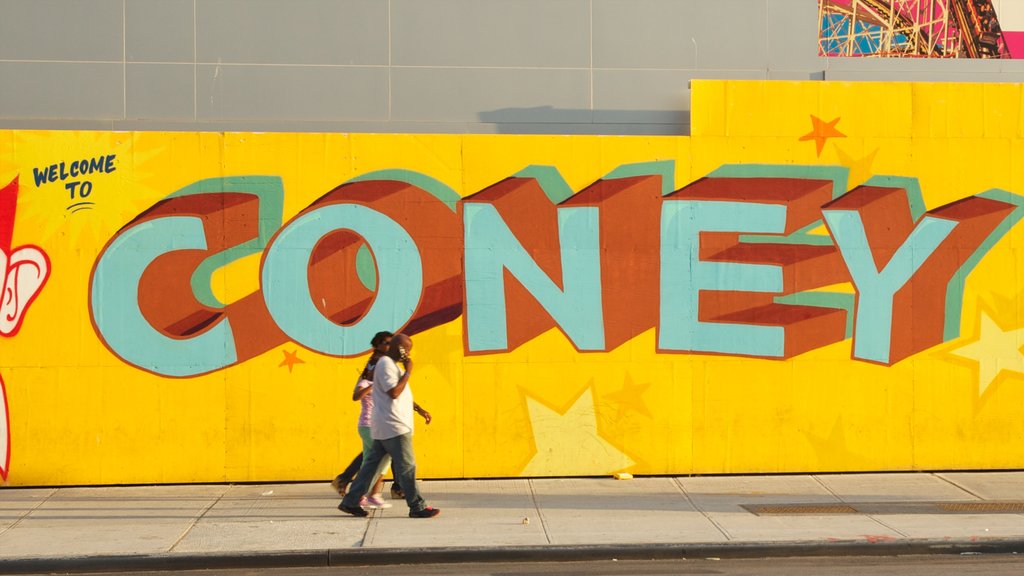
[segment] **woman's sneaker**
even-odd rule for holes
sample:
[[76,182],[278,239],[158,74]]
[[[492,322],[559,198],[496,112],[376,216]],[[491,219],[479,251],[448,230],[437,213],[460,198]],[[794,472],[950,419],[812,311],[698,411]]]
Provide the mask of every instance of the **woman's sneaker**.
[[431,518],[436,516],[440,514],[440,510],[432,507],[427,507],[421,510],[417,511],[410,510],[409,517],[414,518]]
[[365,497],[363,505],[364,507],[380,509],[388,508],[393,507],[391,503],[385,501],[379,494],[376,494]]

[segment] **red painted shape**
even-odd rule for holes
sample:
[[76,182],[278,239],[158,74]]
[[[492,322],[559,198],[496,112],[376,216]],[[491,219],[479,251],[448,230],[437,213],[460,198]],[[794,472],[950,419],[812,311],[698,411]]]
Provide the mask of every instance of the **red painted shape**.
[[1012,59],[1024,59],[1024,32],[1020,31],[1003,31],[1003,36]]
[[[648,175],[618,179],[600,180],[559,205],[576,207],[587,206],[599,208],[602,297],[606,350],[612,350],[641,333],[655,326],[658,318],[660,229],[655,223],[659,222],[662,196],[662,176]],[[508,317],[513,318],[513,310],[510,306]]]
[[[28,309],[39,294],[49,278],[51,267],[48,255],[40,248],[33,245],[22,246],[12,251],[12,244],[19,186],[18,177],[0,189],[0,249],[7,257],[7,268],[0,271],[0,295],[9,299],[5,303],[14,303],[15,309],[7,319],[16,321],[7,331],[0,336],[13,337],[19,332]],[[0,456],[0,478],[6,482],[10,468],[11,449],[10,412],[4,382],[0,376],[0,398],[4,407],[0,415],[0,429],[4,434],[3,452]],[[33,288],[30,294],[21,293],[19,289],[18,275],[24,272],[25,266],[44,267],[43,271],[37,270],[40,277],[39,284]],[[26,257],[26,253],[36,252],[38,257]],[[25,303],[17,306],[23,298]]]
[[[956,227],[894,296],[889,363],[892,364],[945,341],[946,298],[950,282],[969,258],[974,255],[985,240],[1015,209],[1015,205],[974,195],[929,211],[926,216],[957,222]],[[884,188],[861,186],[823,207],[856,211],[860,213],[874,261],[879,270],[884,268],[898,248],[905,242],[915,225],[910,214],[906,191],[900,188]]]
[[0,477],[6,482],[10,465],[11,449],[11,436],[9,422],[9,411],[5,386],[2,377],[0,377],[0,398],[3,402],[4,411],[0,415],[3,418],[0,424],[5,434],[6,441],[3,447],[4,451],[3,457],[0,461],[3,464],[0,467]]
[[259,290],[223,308],[211,308],[199,302],[192,291],[191,278],[196,269],[206,258],[258,237],[259,199],[254,193],[225,192],[189,195],[166,199],[140,215],[125,228],[170,216],[189,216],[203,220],[207,250],[177,250],[156,258],[143,273],[139,284],[138,299],[140,309],[147,320],[155,329],[172,338],[190,338],[205,331],[226,316],[232,324],[238,363],[243,362],[287,341],[287,336],[279,329],[266,308],[262,294]]
[[[545,193],[538,181],[532,178],[510,177],[463,199],[460,203],[460,213],[465,204],[480,203],[493,205],[515,237],[530,254],[539,268],[561,289],[563,287],[560,246],[556,207]],[[505,287],[507,327],[507,350],[513,350],[552,328],[558,327],[557,323],[528,290],[519,283],[512,274],[505,270],[503,283]],[[486,354],[492,354],[499,351],[491,350]],[[468,331],[464,326],[464,339]],[[463,349],[469,350],[468,342]]]
[[824,208],[856,211],[860,214],[865,229],[865,233],[877,269],[881,270],[911,233],[916,225],[911,213],[906,190],[899,188],[867,186],[860,186],[822,207]]
[[[772,265],[781,268],[784,290],[779,294],[733,291],[702,291],[699,298],[699,320],[703,322],[740,324],[782,327],[785,332],[784,359],[845,339],[846,311],[838,309],[775,303],[774,298],[851,280],[837,247],[831,245],[825,246],[767,242],[763,243],[740,243],[740,233],[705,232],[701,235],[699,252],[701,261]],[[832,199],[832,181],[796,178],[722,178],[708,177],[697,181],[667,196],[665,200],[695,200],[786,205],[786,218],[783,234],[791,234],[822,219],[821,206]]]
[[15,179],[1,189],[0,187],[0,250],[3,250],[9,254],[11,250],[19,187],[19,181],[17,176]]

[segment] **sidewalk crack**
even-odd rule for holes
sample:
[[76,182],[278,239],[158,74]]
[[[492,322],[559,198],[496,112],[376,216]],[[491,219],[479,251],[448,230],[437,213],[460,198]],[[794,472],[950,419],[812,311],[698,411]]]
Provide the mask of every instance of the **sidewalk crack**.
[[696,505],[680,481],[679,477],[673,477],[672,479],[673,483],[693,509],[703,515],[705,519],[718,529],[726,539],[728,541],[732,541],[733,538],[726,528],[714,519],[705,511]]
[[552,544],[553,543],[549,532],[546,520],[537,500],[532,479],[527,479],[527,484],[529,488],[531,499],[541,523],[545,538],[548,544]]
[[191,522],[181,534],[168,549],[168,552],[173,552],[175,548],[179,545],[197,524],[201,519],[205,517],[207,513],[223,499],[230,487],[230,485],[228,485],[221,494],[202,510]]
[[383,516],[383,511],[379,509],[372,509],[368,518],[367,519],[367,523],[360,544],[361,549],[371,546],[374,540],[380,518]]
[[819,476],[812,473],[811,478],[816,482],[827,492],[834,498],[839,502],[847,503],[847,501],[834,491],[825,483],[821,480]]
[[52,489],[48,495],[42,499],[34,506],[23,514],[14,522],[10,525],[0,530],[0,535],[4,534],[20,524],[34,512],[40,508],[44,504],[49,501],[51,497],[58,493],[60,489]]
[[937,478],[968,494],[977,499],[982,500],[987,500],[987,498],[975,493],[963,486],[948,478],[942,474],[937,474],[933,473],[931,475]]
[[902,531],[884,522],[875,516],[873,515],[868,515],[872,520],[884,527],[895,532],[901,536],[905,538],[910,538],[909,534],[905,533]]

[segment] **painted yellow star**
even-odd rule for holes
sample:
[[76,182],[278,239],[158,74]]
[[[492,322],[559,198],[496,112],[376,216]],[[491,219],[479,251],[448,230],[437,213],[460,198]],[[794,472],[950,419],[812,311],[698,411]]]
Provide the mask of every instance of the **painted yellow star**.
[[859,160],[855,160],[836,145],[836,149],[841,165],[850,168],[848,187],[851,189],[866,182],[873,175],[872,170],[873,163],[879,151],[879,147]]
[[858,455],[849,450],[842,416],[838,416],[827,437],[805,432],[805,436],[815,453],[817,460],[816,465],[825,470],[842,470],[841,463],[855,461]]
[[979,328],[975,340],[963,346],[953,349],[950,353],[957,356],[975,361],[978,365],[978,374],[979,396],[984,394],[988,387],[1001,375],[1014,373],[1024,376],[1024,356],[1021,352],[1024,328],[1003,330],[986,310],[981,310]]
[[587,387],[566,412],[560,414],[530,397],[526,397],[537,452],[521,473],[522,476],[594,475],[606,475],[632,466],[636,463],[601,437],[598,432],[596,414],[591,389]]
[[289,373],[291,373],[294,365],[304,363],[306,362],[297,356],[298,351],[296,350],[289,352],[286,350],[281,350],[284,354],[284,360],[280,363],[278,367],[283,367],[287,366]]
[[846,138],[845,134],[841,133],[835,127],[841,118],[836,118],[826,123],[816,116],[810,115],[813,128],[811,132],[800,137],[798,141],[805,141],[814,140],[816,145],[817,156],[820,157],[826,142],[829,138]]

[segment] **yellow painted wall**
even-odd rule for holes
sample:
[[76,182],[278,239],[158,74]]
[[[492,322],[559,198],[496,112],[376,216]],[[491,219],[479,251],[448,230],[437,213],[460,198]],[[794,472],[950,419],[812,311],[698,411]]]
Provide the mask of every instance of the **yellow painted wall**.
[[[89,313],[90,273],[104,245],[133,218],[170,194],[201,179],[242,175],[277,175],[283,181],[285,222],[338,184],[375,170],[404,169],[428,175],[467,197],[531,165],[555,166],[573,190],[581,190],[624,164],[672,160],[677,190],[726,164],[840,165],[850,168],[849,189],[879,174],[918,178],[928,210],[995,188],[1024,193],[1024,96],[1019,85],[694,81],[691,137],[189,133],[0,131],[0,186],[20,179],[13,247],[36,244],[48,257],[53,270],[16,334],[0,340],[0,374],[6,387],[10,451],[7,484],[36,485],[298,480],[329,480],[360,448],[355,426],[358,405],[348,398],[365,357],[337,359],[288,342],[241,364],[193,378],[166,378],[138,369],[115,356],[98,338]],[[654,474],[1012,468],[1024,467],[1024,317],[1020,251],[1024,226],[1015,226],[985,254],[966,281],[960,336],[888,366],[852,359],[850,339],[785,360],[716,355],[658,353],[654,329],[609,352],[579,353],[560,330],[552,330],[508,353],[466,355],[461,319],[416,335],[415,398],[435,416],[429,427],[418,421],[415,438],[420,475],[427,477],[601,475],[619,471]],[[35,185],[33,168],[115,154],[116,172],[90,175],[92,209],[72,213],[64,181]],[[249,257],[218,273],[216,290],[229,301],[259,288],[259,257]],[[282,364],[294,352],[302,363]]]

